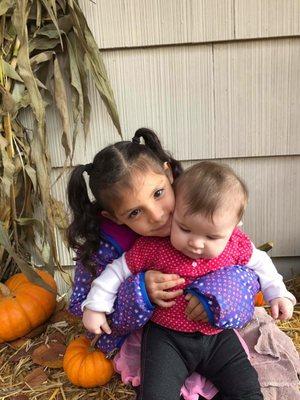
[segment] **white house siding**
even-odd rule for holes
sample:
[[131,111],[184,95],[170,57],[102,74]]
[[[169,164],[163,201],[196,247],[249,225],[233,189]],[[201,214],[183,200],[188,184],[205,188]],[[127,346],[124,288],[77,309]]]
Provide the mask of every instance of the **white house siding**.
[[[117,102],[124,139],[131,138],[135,130],[142,126],[150,127],[157,131],[167,149],[186,166],[201,159],[216,159],[229,164],[246,180],[250,191],[250,203],[244,219],[244,227],[257,245],[269,240],[274,242],[273,256],[286,276],[293,271],[300,271],[300,111],[300,0],[258,0],[196,0],[192,1],[174,0],[99,0],[95,3],[88,0],[82,0],[81,4],[102,52]],[[89,163],[98,150],[119,138],[94,87],[90,82],[90,95],[92,110],[90,134],[85,144],[83,137],[78,138],[74,163]],[[53,165],[53,181],[60,172],[65,158],[60,143],[60,128],[54,110],[48,118],[51,133],[50,148]],[[55,195],[65,202],[66,177],[52,187]],[[58,239],[62,265],[72,265],[71,258]]]

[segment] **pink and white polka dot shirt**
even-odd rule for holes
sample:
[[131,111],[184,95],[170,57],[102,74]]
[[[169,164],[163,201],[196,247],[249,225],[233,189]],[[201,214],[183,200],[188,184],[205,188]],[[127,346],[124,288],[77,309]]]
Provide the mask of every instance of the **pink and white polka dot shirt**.
[[[126,253],[125,257],[127,265],[132,274],[136,274],[143,271],[154,269],[166,273],[171,273],[178,274],[186,280],[184,284],[171,290],[184,289],[197,278],[208,273],[222,268],[227,266],[240,265],[246,265],[250,258],[252,253],[252,248],[251,241],[245,233],[236,228],[233,232],[223,252],[217,258],[211,259],[199,259],[195,260],[188,257],[176,250],[171,244],[169,238],[143,237],[137,240],[132,248]],[[160,325],[177,331],[188,332],[201,332],[209,335],[218,333],[220,330],[213,327],[208,323],[190,321],[186,318],[185,313],[187,302],[184,295],[175,298],[175,305],[169,308],[156,307],[152,319],[152,321]]]

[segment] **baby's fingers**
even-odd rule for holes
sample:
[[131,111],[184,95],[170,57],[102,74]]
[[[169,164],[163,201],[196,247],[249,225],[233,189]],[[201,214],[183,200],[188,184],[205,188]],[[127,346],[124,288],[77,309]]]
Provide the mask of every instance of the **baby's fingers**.
[[183,290],[181,289],[177,289],[179,290],[171,291],[172,292],[162,291],[160,292],[159,296],[161,300],[170,300],[174,299],[179,296],[183,294]]
[[165,308],[169,308],[173,306],[174,304],[175,306],[175,301],[171,301],[157,300],[156,304],[161,307]]
[[272,304],[271,307],[271,314],[274,319],[278,319],[279,315],[279,307],[278,303],[274,303],[276,304]]
[[291,318],[292,318],[293,314],[293,307],[292,305],[289,307],[284,307],[280,308],[279,312],[279,316],[278,319],[281,320],[287,320]]
[[170,281],[166,281],[159,283],[157,283],[157,289],[160,290],[166,290],[171,289],[176,286],[178,286],[184,283],[185,282],[184,278],[178,278],[178,279]]
[[93,326],[86,326],[85,324],[85,327],[89,332],[94,334],[96,335],[100,335],[102,332],[101,328],[98,325],[97,327]]

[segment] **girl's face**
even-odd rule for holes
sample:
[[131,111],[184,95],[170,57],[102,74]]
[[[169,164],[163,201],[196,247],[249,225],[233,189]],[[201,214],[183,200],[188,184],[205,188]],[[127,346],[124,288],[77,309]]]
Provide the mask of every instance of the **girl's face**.
[[114,217],[103,211],[103,215],[109,217],[119,224],[124,224],[140,235],[145,236],[155,236],[164,237],[170,235],[172,216],[175,205],[175,200],[172,185],[173,180],[171,171],[168,165],[165,163],[165,173],[156,173],[150,170],[146,170],[143,174],[139,172],[132,178],[132,186],[122,192],[122,201],[114,211]]
[[186,209],[179,194],[176,199],[176,205],[173,218],[171,232],[171,242],[174,247],[185,255],[193,259],[197,259],[201,258],[210,259],[217,257],[223,252],[233,231],[237,224],[237,213],[235,207],[222,207],[215,212],[213,216],[213,221],[208,217],[201,214],[186,214]]

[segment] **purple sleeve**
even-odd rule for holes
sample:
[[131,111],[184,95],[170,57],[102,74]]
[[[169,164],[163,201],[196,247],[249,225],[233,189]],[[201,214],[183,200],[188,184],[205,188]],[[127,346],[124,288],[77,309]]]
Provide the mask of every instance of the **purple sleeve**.
[[230,266],[210,273],[199,278],[187,287],[186,292],[195,295],[208,312],[208,316],[212,325],[222,329],[238,329],[243,327],[253,318],[254,308],[254,297],[260,288],[258,277],[251,269],[241,266]]
[[75,271],[73,290],[71,296],[69,304],[69,310],[73,315],[81,317],[83,313],[82,314],[81,308],[81,304],[86,298],[89,292],[93,278],[91,273],[84,267],[82,263],[78,261],[76,264]]
[[98,348],[106,354],[109,354],[116,349],[120,348],[125,338],[132,332],[144,326],[152,316],[154,308],[148,297],[145,287],[144,273],[130,276],[120,287],[114,306],[115,311],[109,315],[110,323],[110,327],[112,331],[111,335],[102,334],[96,344]]
[[[119,348],[128,334],[141,327],[147,322],[152,315],[154,307],[149,300],[145,285],[144,273],[130,276],[120,287],[114,306],[115,311],[110,315],[112,335],[102,334],[97,343],[97,347],[107,354],[117,348]],[[94,256],[94,260],[98,266],[96,276],[87,270],[81,262],[77,262],[75,273],[73,290],[69,305],[69,311],[76,316],[82,316],[81,305],[88,295],[92,282],[112,260],[119,257],[119,253],[115,249],[115,248],[106,242],[102,241],[98,251]],[[93,334],[87,333],[88,338],[94,338]]]
[[69,310],[73,315],[82,317],[81,304],[86,298],[90,290],[92,282],[95,278],[101,274],[106,265],[119,256],[118,252],[114,248],[114,247],[103,241],[101,241],[98,251],[93,255],[93,259],[97,267],[95,276],[78,260],[75,267],[75,272],[73,288],[69,304]]

